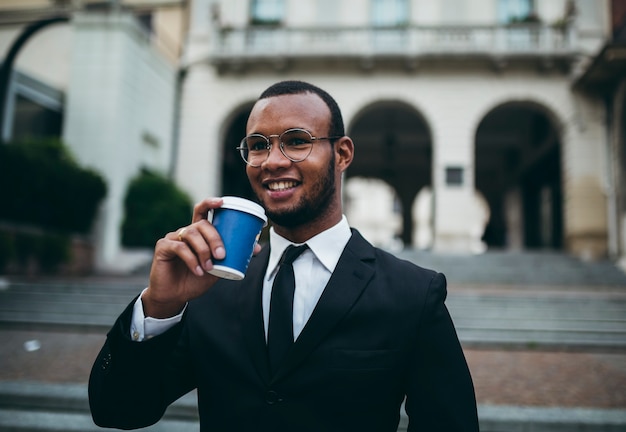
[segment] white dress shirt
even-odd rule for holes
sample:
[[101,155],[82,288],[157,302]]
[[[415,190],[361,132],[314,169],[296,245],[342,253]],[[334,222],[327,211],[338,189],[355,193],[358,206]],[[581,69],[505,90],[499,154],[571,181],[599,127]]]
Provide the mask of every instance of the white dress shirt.
[[[344,215],[339,223],[323,232],[313,237],[306,242],[309,248],[298,257],[293,263],[295,278],[295,288],[293,310],[293,325],[294,339],[298,337],[310,317],[330,278],[346,245],[351,237],[350,227]],[[163,333],[181,320],[183,312],[173,317],[165,319],[158,319],[144,316],[143,307],[140,296],[134,305],[131,327],[131,338],[137,342]],[[269,313],[272,285],[278,269],[277,265],[285,249],[292,243],[279,235],[271,227],[269,235],[271,248],[268,265],[263,282],[262,304],[266,339],[269,320]]]

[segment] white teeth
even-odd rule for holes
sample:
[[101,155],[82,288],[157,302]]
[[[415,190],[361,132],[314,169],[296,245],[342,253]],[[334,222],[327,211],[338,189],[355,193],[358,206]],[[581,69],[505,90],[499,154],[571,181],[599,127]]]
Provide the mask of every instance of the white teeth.
[[290,181],[279,181],[281,182],[268,183],[268,188],[273,191],[284,190],[296,186],[296,182]]

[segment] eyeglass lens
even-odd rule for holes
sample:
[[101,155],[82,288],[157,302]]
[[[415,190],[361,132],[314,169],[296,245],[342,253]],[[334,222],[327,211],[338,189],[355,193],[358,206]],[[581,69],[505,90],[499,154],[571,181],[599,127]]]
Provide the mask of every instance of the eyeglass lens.
[[[307,130],[294,129],[286,131],[279,136],[281,151],[287,158],[294,162],[300,162],[307,158],[311,151],[313,143],[313,138]],[[255,166],[259,166],[267,159],[270,149],[270,140],[266,137],[260,134],[253,134],[243,138],[240,149],[242,158],[251,165]]]

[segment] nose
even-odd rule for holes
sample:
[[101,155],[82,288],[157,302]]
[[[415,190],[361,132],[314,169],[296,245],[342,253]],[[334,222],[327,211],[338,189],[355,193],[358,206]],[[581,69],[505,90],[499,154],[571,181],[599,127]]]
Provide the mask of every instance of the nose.
[[280,148],[280,142],[279,137],[273,136],[268,139],[270,139],[271,147],[267,158],[262,165],[263,166],[270,168],[274,167],[287,166],[292,163],[282,152]]

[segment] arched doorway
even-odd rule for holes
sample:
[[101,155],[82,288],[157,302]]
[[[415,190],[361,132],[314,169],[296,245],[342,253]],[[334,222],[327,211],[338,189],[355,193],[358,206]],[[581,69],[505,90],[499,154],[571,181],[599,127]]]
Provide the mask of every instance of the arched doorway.
[[230,119],[225,122],[225,127],[223,137],[223,146],[222,150],[223,158],[221,183],[222,185],[222,195],[231,195],[243,197],[254,200],[254,195],[248,181],[245,170],[245,164],[236,149],[242,139],[246,134],[246,126],[249,115],[253,106],[252,102],[241,106],[231,114]]
[[355,144],[355,159],[346,174],[348,178],[356,177],[377,178],[392,186],[401,202],[402,219],[401,240],[404,245],[411,245],[413,237],[412,203],[421,187],[431,185],[432,173],[432,147],[430,131],[423,117],[411,106],[401,101],[379,101],[365,108],[357,115],[351,125],[349,133]]
[[491,217],[482,237],[488,247],[513,249],[562,248],[563,244],[562,190],[561,169],[561,147],[558,131],[549,112],[540,105],[524,102],[511,102],[496,107],[484,117],[477,129],[475,143],[475,187],[483,194],[489,205]]

